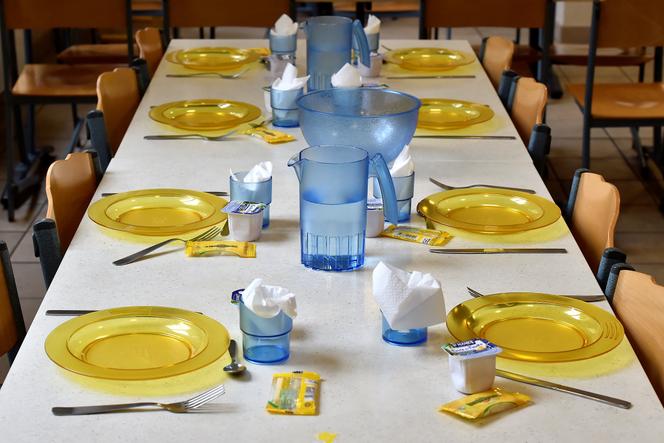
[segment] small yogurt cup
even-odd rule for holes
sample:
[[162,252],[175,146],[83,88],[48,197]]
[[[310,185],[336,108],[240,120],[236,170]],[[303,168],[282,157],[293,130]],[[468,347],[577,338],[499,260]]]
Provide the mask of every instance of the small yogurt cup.
[[378,199],[367,199],[367,212],[365,236],[369,238],[378,237],[384,229],[384,213],[382,200]]
[[492,387],[495,378],[496,368],[496,355],[503,351],[502,349],[494,344],[484,339],[473,339],[468,341],[446,344],[441,348],[449,354],[449,366],[453,384],[457,391],[467,394],[471,394],[488,390]]
[[228,214],[228,218],[230,235],[235,241],[255,241],[260,237],[263,220],[263,211],[267,205],[259,203],[240,201],[231,201],[221,210]]
[[373,53],[370,57],[370,62],[371,66],[369,68],[361,63],[358,63],[358,69],[361,77],[366,78],[375,78],[380,76],[382,66],[383,58],[382,54]]

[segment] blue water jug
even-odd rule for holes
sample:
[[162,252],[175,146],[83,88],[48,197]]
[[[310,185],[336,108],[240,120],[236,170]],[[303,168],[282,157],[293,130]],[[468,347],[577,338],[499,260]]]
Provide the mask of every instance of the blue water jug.
[[376,153],[371,159],[366,151],[355,147],[320,145],[306,148],[291,158],[288,165],[294,168],[300,183],[300,211],[301,261],[307,267],[320,270],[335,271],[351,271],[364,265],[365,236],[368,180],[370,167],[377,176],[383,197],[386,217],[391,223],[397,224],[398,214],[394,186],[386,163],[381,155]]
[[351,62],[351,51],[354,37],[359,49],[360,63],[370,67],[370,54],[368,42],[361,23],[357,20],[353,21],[348,18],[335,16],[320,16],[307,19],[305,26],[305,31],[307,38],[307,73],[310,77],[308,84],[308,91],[331,88],[331,76],[347,63]]

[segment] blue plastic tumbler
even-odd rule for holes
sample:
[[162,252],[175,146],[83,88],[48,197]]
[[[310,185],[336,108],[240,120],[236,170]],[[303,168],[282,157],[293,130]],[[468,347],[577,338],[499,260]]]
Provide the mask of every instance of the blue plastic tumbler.
[[[411,203],[414,193],[414,181],[415,173],[413,172],[408,176],[396,177],[392,177],[395,188],[398,209],[399,213],[398,218],[399,223],[407,222],[410,221],[411,215]],[[375,198],[382,198],[380,189],[376,180],[374,180],[373,194]]]
[[417,328],[405,330],[397,330],[391,329],[389,324],[381,311],[382,323],[382,337],[384,341],[390,344],[400,346],[415,346],[427,341],[427,337],[428,335],[426,327],[422,328]]

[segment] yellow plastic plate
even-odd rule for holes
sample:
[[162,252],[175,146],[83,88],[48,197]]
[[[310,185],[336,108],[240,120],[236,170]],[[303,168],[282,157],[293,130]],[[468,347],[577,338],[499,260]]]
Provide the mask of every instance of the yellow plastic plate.
[[180,309],[163,307],[139,306],[115,308],[87,314],[70,320],[55,328],[46,339],[45,348],[50,359],[62,368],[78,374],[97,378],[121,380],[147,380],[167,377],[187,373],[204,367],[214,362],[226,353],[229,343],[229,335],[224,326],[207,316]]
[[440,224],[473,232],[488,234],[511,233],[531,230],[547,226],[557,221],[561,215],[561,211],[555,203],[538,196],[521,192],[499,189],[477,188],[440,192],[427,197],[418,203],[417,209],[419,214]]
[[226,220],[227,215],[220,210],[227,204],[227,200],[213,195],[197,191],[177,189],[147,189],[121,193],[100,199],[91,205],[88,211],[89,217],[96,223],[107,228],[139,235],[158,236],[180,234],[216,225]]
[[259,51],[229,47],[201,47],[197,48],[184,49],[172,52],[167,55],[167,60],[173,63],[179,64],[189,69],[203,71],[225,71],[237,69],[247,64],[257,61],[260,57]]
[[215,131],[234,128],[241,124],[250,122],[261,116],[261,110],[257,107],[248,103],[218,99],[198,99],[166,103],[155,107],[150,110],[149,116],[156,121],[180,129],[198,132],[205,131]]
[[448,99],[434,99],[429,98],[421,100],[422,104],[419,111],[417,127],[421,129],[434,130],[458,129],[485,122],[494,117],[494,111],[487,105],[460,100]]
[[386,61],[400,66],[405,69],[411,70],[428,71],[440,71],[447,70],[472,63],[475,59],[474,55],[459,51],[442,48],[408,48],[390,51],[385,54]]
[[469,300],[454,307],[447,317],[447,328],[456,339],[462,341],[477,337],[484,338],[500,346],[504,351],[498,356],[510,359],[537,362],[561,362],[587,359],[606,353],[620,344],[624,335],[623,326],[612,314],[588,303],[562,296],[536,293],[519,293],[515,292],[489,295]]

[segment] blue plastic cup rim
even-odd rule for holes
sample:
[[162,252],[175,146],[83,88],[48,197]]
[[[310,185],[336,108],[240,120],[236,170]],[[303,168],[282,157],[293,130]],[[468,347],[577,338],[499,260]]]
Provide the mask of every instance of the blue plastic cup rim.
[[[298,107],[312,113],[337,117],[343,117],[367,119],[383,118],[394,117],[410,113],[421,107],[421,100],[413,95],[398,91],[388,89],[368,88],[335,88],[333,89],[325,89],[309,92],[298,98],[296,102]],[[363,94],[365,93],[382,94],[393,94],[408,98],[414,102],[414,106],[407,110],[390,114],[363,115],[355,114],[342,114],[337,111],[331,112],[321,111],[307,106],[304,104],[310,97],[321,94],[334,94],[334,91],[358,91]]]
[[[357,147],[346,145],[315,145],[304,149],[299,153],[299,160],[304,160],[313,161],[317,163],[326,164],[353,164],[362,162],[367,160],[369,155],[367,151],[363,149]],[[302,157],[313,150],[318,150],[322,148],[341,148],[358,151],[364,153],[363,157],[357,160],[345,161],[341,162],[335,161],[321,161]]]
[[275,335],[257,335],[246,332],[240,328],[241,332],[246,335],[248,336],[257,338],[262,339],[275,339],[283,337],[291,333],[292,329],[293,328],[290,329],[286,332],[281,334]]

